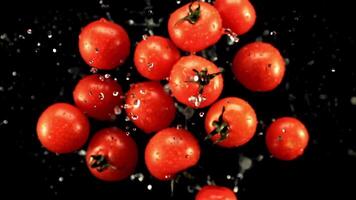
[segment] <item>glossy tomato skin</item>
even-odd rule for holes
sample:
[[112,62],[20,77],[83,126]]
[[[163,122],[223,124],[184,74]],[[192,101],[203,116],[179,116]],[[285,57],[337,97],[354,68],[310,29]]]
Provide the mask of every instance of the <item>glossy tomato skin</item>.
[[[207,134],[212,133],[216,128],[214,125],[214,121],[218,121],[221,115],[224,122],[228,124],[227,136],[225,139],[217,143],[216,144],[222,147],[231,148],[240,146],[245,144],[252,139],[256,131],[257,123],[257,118],[254,110],[245,100],[235,97],[228,97],[220,100],[213,104],[210,108],[206,115],[205,122],[205,129]],[[217,134],[211,137],[212,142],[217,142],[221,138],[221,134]],[[224,112],[222,112],[224,107]]]
[[123,95],[122,89],[120,85],[116,81],[109,77],[110,78],[97,74],[92,74],[81,79],[77,84],[73,92],[73,97],[76,105],[85,113],[89,116],[95,119],[100,120],[112,120],[116,118],[115,111],[119,109],[122,104],[121,96]]
[[69,104],[65,103],[57,103],[50,106],[43,112],[39,118],[37,125],[37,135],[42,145],[47,149],[52,152],[57,153],[69,153],[77,150],[82,147],[87,140],[89,134],[90,126],[87,117],[77,108]]
[[214,4],[214,6],[218,11],[222,19],[223,27],[226,28],[231,29],[235,34],[240,35],[244,34],[247,32],[252,28],[255,23],[256,19],[256,14],[255,10],[253,6],[250,2],[249,0],[216,0]]
[[[89,144],[86,155],[86,162],[89,169],[92,174],[99,179],[105,181],[119,181],[124,179],[131,175],[134,171],[137,164],[138,156],[138,151],[137,146],[134,140],[123,131],[115,127],[110,128],[106,128],[99,131],[94,135]],[[103,156],[107,165],[102,165],[101,168],[97,167],[93,167],[94,156]]]
[[302,155],[304,151],[307,146],[309,139],[309,135],[307,130],[305,126],[298,119],[291,117],[282,117],[273,122],[268,128],[266,134],[266,144],[269,151],[272,155],[278,159],[283,160],[292,160]]
[[146,133],[153,133],[168,127],[175,118],[176,110],[173,98],[165,92],[163,86],[158,82],[153,81],[149,82],[144,82],[133,84],[130,88],[126,95],[126,101],[125,110],[127,114],[135,125]]
[[[180,102],[184,104],[193,108],[201,108],[206,107],[210,105],[218,99],[222,91],[223,87],[223,78],[221,74],[218,75],[211,79],[208,84],[204,86],[202,94],[199,94],[199,84],[193,81],[196,75],[195,70],[199,71],[206,70],[210,74],[219,73],[220,71],[218,67],[213,63],[199,56],[192,55],[183,57],[174,65],[170,75],[169,83],[173,96]],[[200,101],[197,99],[203,99]]]
[[262,42],[254,42],[244,46],[237,52],[233,61],[232,69],[238,81],[244,86],[250,90],[255,91],[261,92],[265,92],[270,91],[276,88],[281,82],[283,78],[285,71],[285,62],[279,51],[274,47],[270,44]]
[[83,28],[79,36],[79,47],[80,53],[85,62],[90,66],[100,69],[106,70],[110,70],[122,65],[128,56],[130,52],[130,41],[128,35],[124,29],[119,25],[115,23],[102,18],[102,19],[92,22]]
[[209,185],[205,185],[207,186],[202,187],[200,191],[196,194],[195,200],[237,200],[237,198],[233,191],[230,189],[226,187]]
[[136,47],[134,55],[134,61],[136,68],[141,75],[148,79],[153,80],[162,80],[168,77],[173,66],[177,62],[180,57],[180,52],[170,40],[166,38],[158,36],[150,36],[145,39],[139,42]]
[[145,152],[145,162],[148,169],[152,176],[160,180],[170,180],[174,178],[176,174],[189,168],[197,164],[200,156],[200,148],[197,139],[189,132],[187,130],[174,128],[168,128],[160,131],[153,136],[150,140],[146,147]]
[[[170,16],[168,23],[168,30],[170,37],[177,47],[185,51],[192,52],[197,52],[202,50],[214,44],[219,40],[222,35],[224,31],[222,27],[222,21],[220,16],[217,10],[213,6],[208,3],[195,1],[197,2],[187,4],[179,8],[174,12]],[[200,14],[195,24],[191,23],[187,20],[181,20],[188,15],[190,5],[193,10],[197,9],[200,4]]]

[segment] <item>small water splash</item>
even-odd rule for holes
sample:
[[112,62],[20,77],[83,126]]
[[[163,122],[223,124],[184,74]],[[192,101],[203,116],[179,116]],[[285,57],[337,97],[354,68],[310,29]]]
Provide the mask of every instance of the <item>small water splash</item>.
[[196,95],[198,96],[190,96],[188,99],[189,102],[193,103],[195,107],[199,107],[201,104],[201,103],[205,101],[207,99],[201,94]]

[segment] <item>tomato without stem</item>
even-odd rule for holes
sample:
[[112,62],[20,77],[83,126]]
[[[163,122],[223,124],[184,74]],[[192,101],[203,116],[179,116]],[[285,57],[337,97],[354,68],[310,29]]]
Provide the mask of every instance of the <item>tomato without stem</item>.
[[109,77],[106,77],[98,74],[94,74],[85,77],[80,80],[76,86],[73,92],[73,97],[76,105],[85,113],[89,116],[99,120],[112,120],[116,118],[116,114],[120,111],[120,106],[122,105],[122,101],[120,97],[123,93],[120,85],[116,81]]
[[137,164],[138,156],[138,151],[137,146],[135,142],[131,137],[127,135],[121,130],[117,128],[106,128],[99,131],[94,135],[89,144],[86,155],[86,162],[89,169],[92,174],[99,179],[106,181],[118,181],[122,180],[126,178],[133,173]]
[[240,49],[235,56],[233,63],[232,69],[236,77],[241,84],[247,88],[253,91],[270,91],[276,88],[281,82],[283,78],[285,71],[285,62],[279,51],[274,47],[270,44],[262,42],[255,42],[248,44]]
[[170,76],[169,84],[173,95],[178,101],[184,104],[193,108],[202,108],[208,106],[218,99],[222,91],[223,87],[223,78],[221,74],[221,70],[213,63],[201,57],[193,55],[183,57],[174,65],[172,70]]
[[170,17],[168,23],[168,30],[170,37],[175,44],[181,49],[185,51],[192,52],[197,52],[202,50],[214,44],[219,40],[222,35],[224,31],[222,27],[222,23],[221,18],[217,10],[213,6],[208,3],[196,1],[185,5],[173,12]]
[[208,136],[205,138],[210,138],[213,142],[220,146],[229,148],[236,147],[240,146],[248,142],[252,138],[255,133],[257,125],[257,120],[255,112],[253,108],[245,101],[239,98],[233,97],[227,97],[213,104],[207,113],[205,120],[205,129]]
[[158,82],[143,82],[141,83],[137,83],[131,86],[129,91],[127,92],[125,109],[127,114],[135,125],[146,133],[150,133],[158,131],[168,127],[175,118],[176,110],[173,98],[168,95],[164,90],[163,86]]
[[218,186],[207,185],[203,187],[202,187],[198,193],[196,195],[195,200],[237,200],[237,198],[235,194],[234,194],[232,190],[226,187]]
[[276,120],[268,127],[266,135],[266,144],[269,151],[272,155],[278,159],[283,160],[291,160],[295,159],[301,155],[302,155],[308,143],[309,137],[308,131],[302,123],[298,119],[290,117],[284,117]]
[[191,133],[186,130],[182,129],[171,128],[167,128],[155,134],[150,140],[146,147],[145,152],[145,162],[148,169],[151,174],[156,178],[160,180],[168,180],[173,179],[176,175],[178,173],[185,170],[190,167],[194,166],[198,162],[200,155],[200,148],[197,140]]
[[113,69],[123,64],[129,54],[130,50],[130,41],[128,35],[124,29],[119,25],[115,23],[102,18],[89,24],[83,28],[79,36],[79,47],[80,53],[85,62],[92,67],[100,69],[107,70]]
[[255,23],[256,19],[256,15],[255,10],[253,6],[250,2],[249,0],[216,0],[214,4],[214,6],[218,11],[222,19],[223,27],[226,28],[230,29],[235,33],[239,35],[245,34],[247,32],[252,28]]
[[169,76],[171,70],[174,64],[177,62],[180,57],[180,53],[173,43],[168,39],[163,37],[157,36],[149,36],[148,38],[143,40],[139,42],[135,50],[134,57],[134,61],[136,68],[141,75],[151,80],[162,80]]
[[69,153],[79,149],[81,147],[82,147],[87,140],[89,133],[90,126],[87,117],[77,108],[69,104],[65,103],[57,103],[50,106],[43,112],[39,118],[37,125],[37,135],[42,145],[47,149],[52,152],[57,153]]

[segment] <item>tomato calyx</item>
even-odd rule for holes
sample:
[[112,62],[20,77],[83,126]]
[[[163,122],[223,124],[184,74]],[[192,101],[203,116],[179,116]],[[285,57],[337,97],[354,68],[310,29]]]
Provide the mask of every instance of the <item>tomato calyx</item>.
[[101,172],[108,168],[110,165],[104,155],[97,154],[99,155],[92,155],[91,154],[89,163],[91,168],[95,168],[98,172]]
[[188,21],[189,23],[194,25],[198,20],[199,20],[201,11],[200,8],[200,4],[201,3],[197,2],[198,3],[198,7],[194,9],[192,9],[192,7],[195,2],[192,2],[189,6],[189,10],[188,14],[177,22],[178,23],[185,21]]
[[213,121],[212,125],[216,128],[204,138],[207,140],[213,137],[214,135],[219,134],[220,136],[220,138],[218,140],[214,141],[214,144],[219,143],[226,139],[229,133],[229,124],[223,119],[223,115],[225,111],[225,107],[223,107],[222,110],[222,112],[218,119],[218,120]]
[[204,70],[199,71],[195,69],[193,69],[193,70],[195,74],[191,80],[188,82],[191,82],[199,84],[199,91],[198,89],[199,94],[202,94],[203,92],[204,87],[209,84],[211,80],[222,73],[222,71],[216,73],[208,74],[208,72],[207,68],[202,69]]

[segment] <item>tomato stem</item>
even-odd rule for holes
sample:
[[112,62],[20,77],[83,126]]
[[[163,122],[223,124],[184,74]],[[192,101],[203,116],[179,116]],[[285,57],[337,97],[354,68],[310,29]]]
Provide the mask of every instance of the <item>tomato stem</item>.
[[215,128],[214,130],[205,137],[205,140],[207,140],[214,136],[214,135],[219,134],[220,136],[220,138],[213,143],[215,144],[219,143],[226,139],[228,135],[229,127],[228,123],[224,121],[223,116],[223,115],[225,111],[225,107],[223,107],[222,112],[219,117],[217,121],[213,121],[213,123],[212,123]]
[[89,163],[91,168],[95,168],[98,172],[102,172],[103,171],[111,165],[107,162],[107,160],[104,155],[92,155],[91,154]]
[[192,7],[195,2],[196,1],[192,2],[189,6],[189,10],[188,14],[177,22],[177,23],[175,24],[180,23],[184,21],[188,21],[190,24],[194,24],[199,20],[201,11],[200,10],[200,4],[201,3],[197,2],[198,3],[198,7],[193,10]]
[[208,71],[205,67],[203,70],[199,71],[195,69],[192,70],[196,73],[190,82],[198,83],[199,85],[198,93],[201,94],[203,93],[203,90],[205,86],[209,84],[212,79],[221,74],[222,74],[222,71],[216,73],[208,74]]

